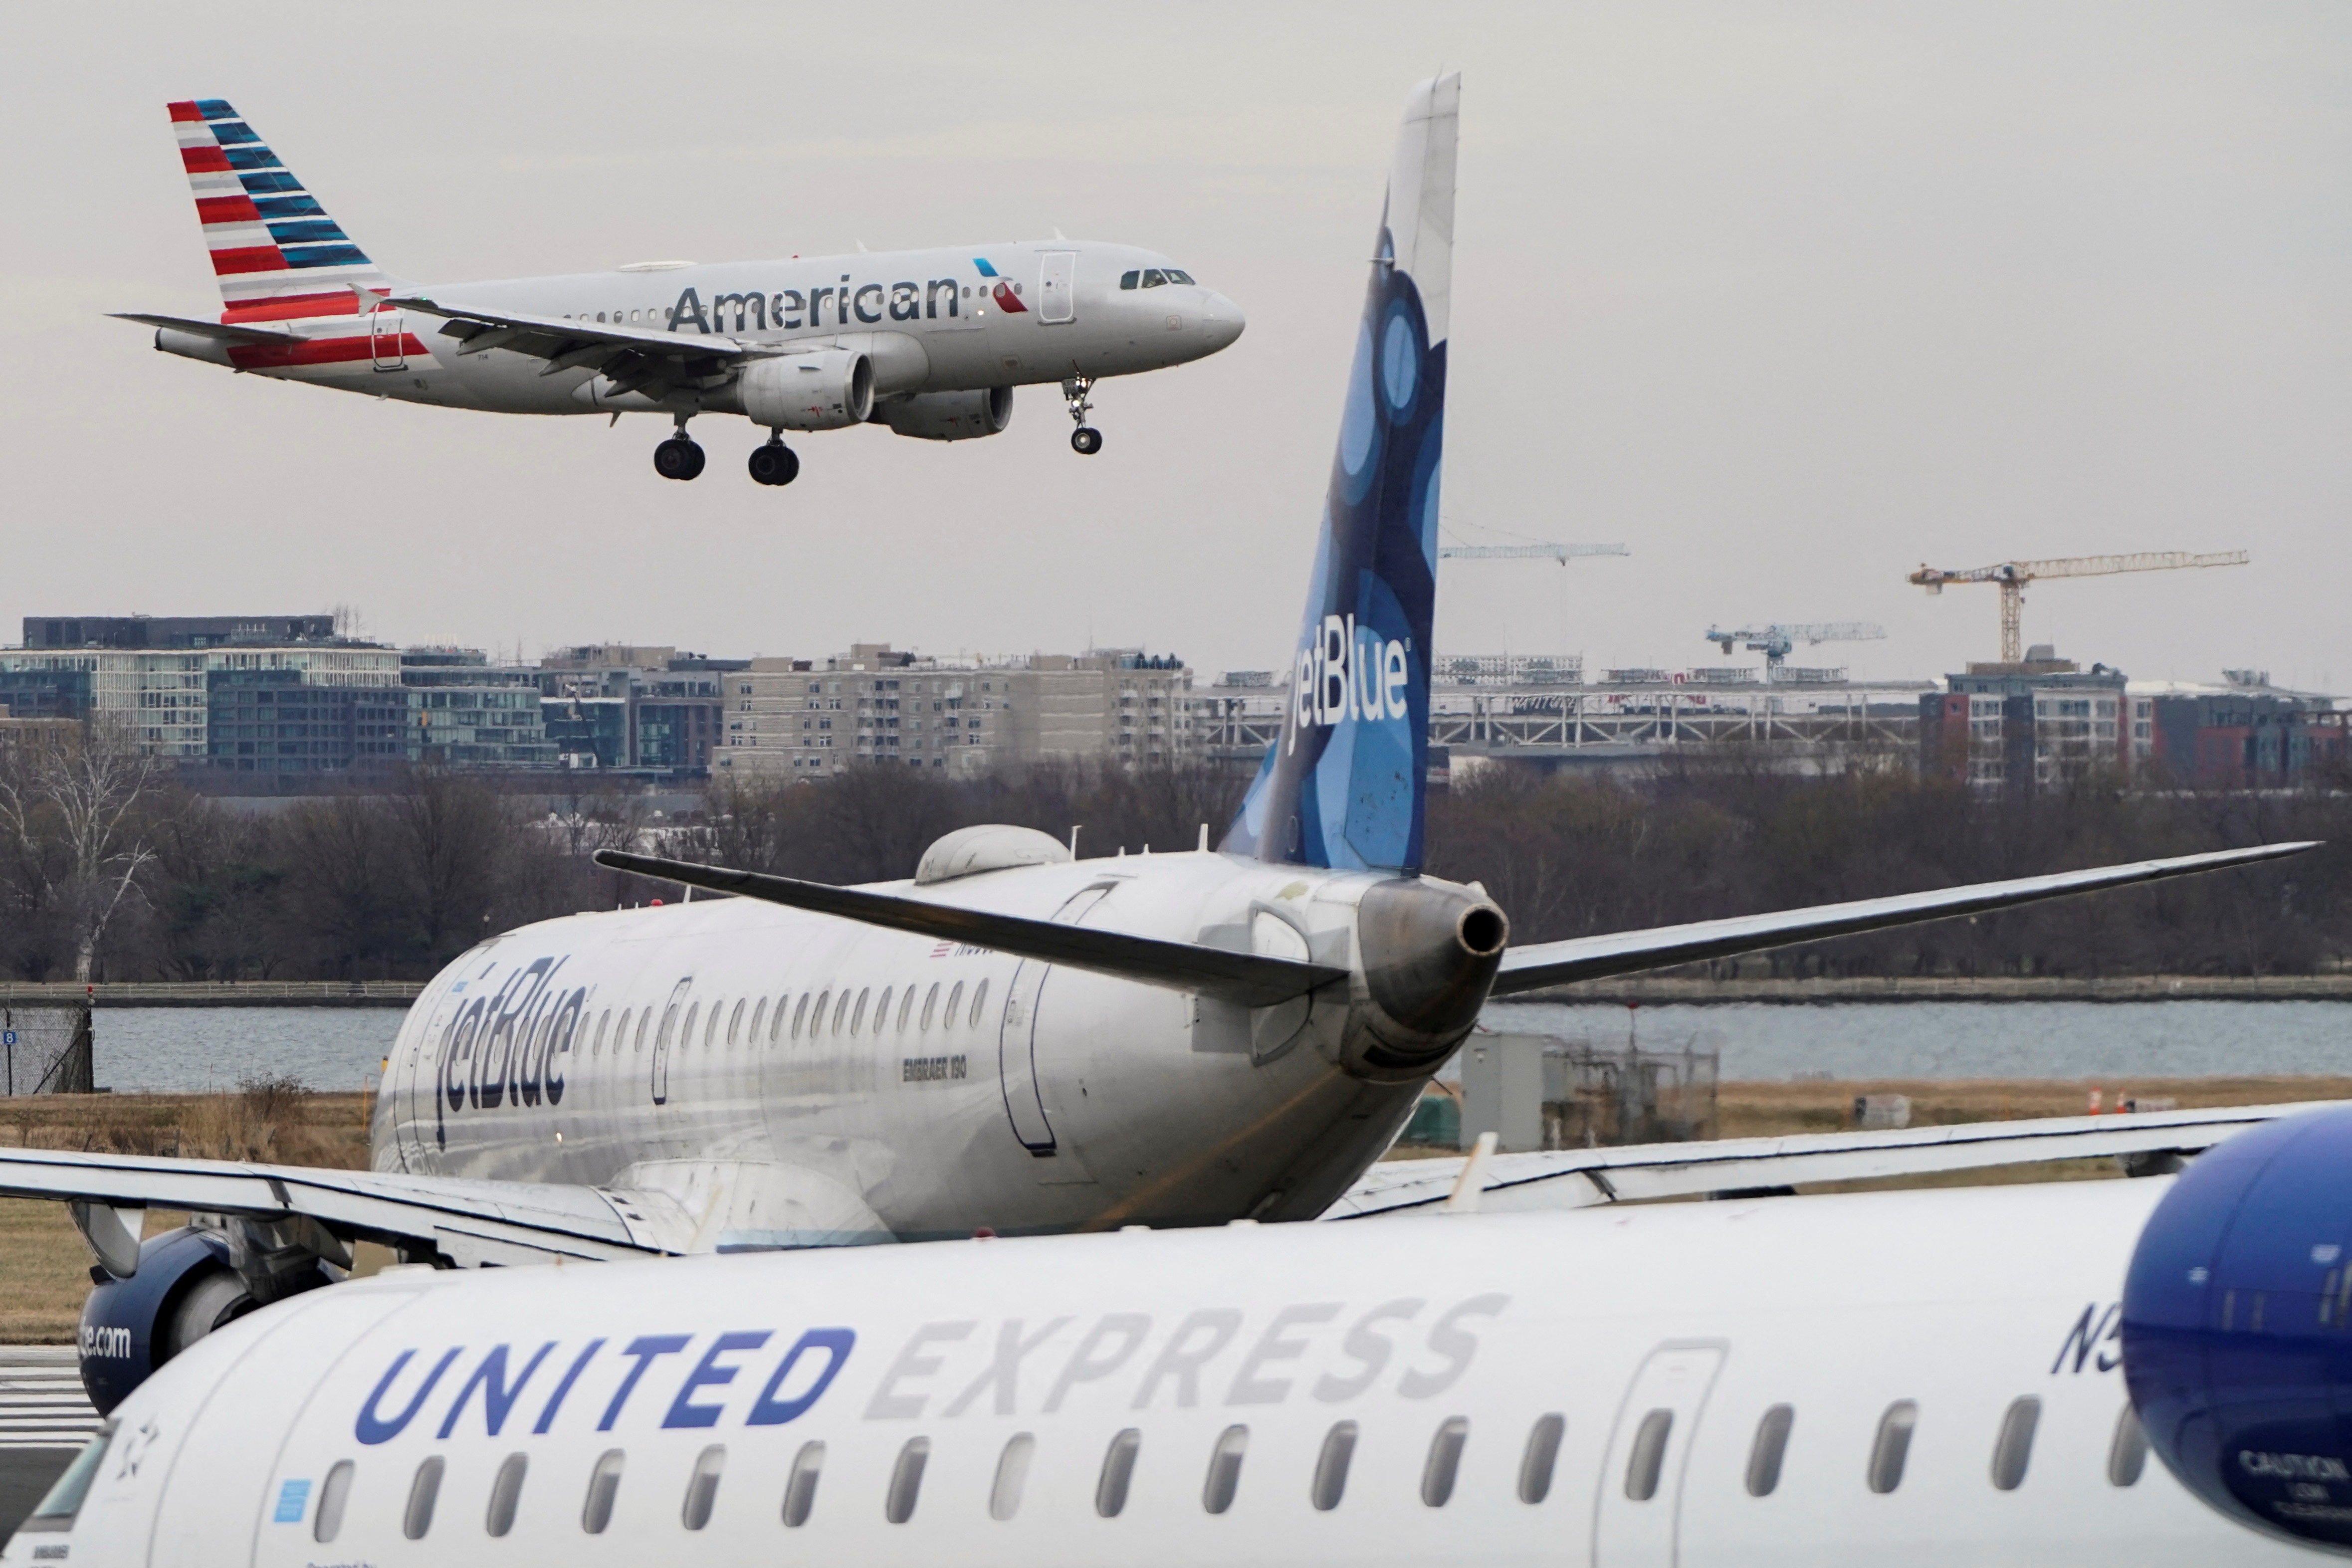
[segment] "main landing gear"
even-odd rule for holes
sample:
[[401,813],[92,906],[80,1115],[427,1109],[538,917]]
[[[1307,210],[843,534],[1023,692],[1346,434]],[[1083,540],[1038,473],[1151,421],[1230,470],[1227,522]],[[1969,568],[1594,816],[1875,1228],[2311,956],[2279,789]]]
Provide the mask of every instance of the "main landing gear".
[[657,473],[666,479],[689,481],[699,476],[706,465],[706,455],[702,448],[687,434],[687,416],[677,417],[674,435],[657,444],[654,456],[654,464]]
[[772,432],[769,441],[753,451],[749,459],[748,467],[751,477],[762,486],[783,486],[793,482],[800,470],[800,461],[794,452],[782,443],[780,432]]
[[1078,376],[1066,379],[1061,383],[1066,402],[1072,418],[1077,426],[1071,436],[1071,446],[1080,455],[1090,455],[1100,452],[1104,438],[1100,432],[1086,423],[1086,417],[1092,408],[1088,396],[1095,381],[1093,377]]

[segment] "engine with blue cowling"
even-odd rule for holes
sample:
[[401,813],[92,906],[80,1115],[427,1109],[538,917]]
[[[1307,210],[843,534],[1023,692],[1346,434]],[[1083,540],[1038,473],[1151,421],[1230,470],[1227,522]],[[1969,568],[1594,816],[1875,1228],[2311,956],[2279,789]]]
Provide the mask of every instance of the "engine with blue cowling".
[[343,1274],[311,1253],[268,1270],[277,1260],[257,1252],[243,1235],[221,1228],[190,1226],[141,1242],[135,1270],[121,1277],[100,1266],[91,1270],[95,1287],[84,1306],[78,1338],[79,1370],[89,1401],[102,1414],[108,1413],[160,1366],[206,1333],[255,1310],[263,1297],[270,1300],[339,1280]]
[[2158,1207],[2139,1239],[2127,1278],[2122,1316],[2124,1367],[2132,1400],[2151,1444],[2178,1479],[2219,1511],[2273,1535],[2352,1552],[2352,1108],[2284,1119],[2234,1136],[2197,1159]]

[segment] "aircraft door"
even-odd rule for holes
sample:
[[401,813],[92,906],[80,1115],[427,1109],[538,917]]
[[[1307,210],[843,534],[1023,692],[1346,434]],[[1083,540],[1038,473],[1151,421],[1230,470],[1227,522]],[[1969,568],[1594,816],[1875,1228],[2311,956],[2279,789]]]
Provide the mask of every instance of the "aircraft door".
[[1668,1342],[1655,1348],[1642,1364],[1623,1399],[1601,1472],[1594,1515],[1593,1568],[1675,1568],[1678,1561],[1678,1516],[1687,1460],[1707,1396],[1727,1351],[1723,1342]]
[[[1056,1139],[1046,1115],[1035,1064],[1035,1022],[1040,1000],[1053,966],[1024,959],[1009,988],[1000,1027],[1000,1080],[1003,1097],[1013,1134],[1033,1155],[1043,1158],[1056,1155]],[[1053,923],[1076,925],[1117,884],[1106,882],[1087,888],[1069,898],[1052,917]]]
[[1075,320],[1075,252],[1049,252],[1043,256],[1039,320],[1044,324],[1069,323]]
[[423,1125],[439,1093],[438,1054],[459,1001],[459,982],[441,994],[422,1032],[411,1047],[404,1051],[394,1069],[396,1076],[392,1091],[392,1118],[395,1149],[402,1170],[418,1174],[425,1171]]
[[667,1095],[667,1071],[671,1042],[693,982],[690,977],[676,984],[659,1020],[654,1045],[650,1072],[650,1091],[652,1104],[666,1105]]
[[406,369],[404,348],[404,313],[395,310],[376,309],[370,316],[370,332],[373,368],[377,371],[399,371]]

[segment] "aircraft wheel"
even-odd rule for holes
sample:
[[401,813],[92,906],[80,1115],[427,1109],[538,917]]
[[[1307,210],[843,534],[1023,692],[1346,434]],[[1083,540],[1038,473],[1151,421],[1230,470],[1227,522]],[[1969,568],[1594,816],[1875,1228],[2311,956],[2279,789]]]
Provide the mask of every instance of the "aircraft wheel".
[[684,436],[674,436],[661,442],[656,447],[653,461],[656,471],[664,478],[681,481],[692,480],[701,473],[706,464],[706,454],[698,444]]
[[1071,439],[1072,448],[1079,454],[1090,455],[1099,452],[1103,444],[1102,434],[1093,427],[1082,425],[1074,431]]
[[796,478],[800,470],[800,461],[796,454],[780,441],[772,441],[755,449],[749,458],[748,468],[751,479],[764,486],[782,486],[790,484]]

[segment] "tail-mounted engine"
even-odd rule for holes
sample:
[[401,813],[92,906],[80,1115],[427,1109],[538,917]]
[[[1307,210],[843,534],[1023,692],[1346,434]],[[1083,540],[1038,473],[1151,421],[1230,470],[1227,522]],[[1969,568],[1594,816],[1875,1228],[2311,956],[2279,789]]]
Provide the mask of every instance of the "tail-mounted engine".
[[[109,1239],[104,1261],[90,1270],[95,1287],[84,1306],[78,1340],[80,1374],[91,1403],[102,1414],[109,1412],[159,1367],[197,1339],[268,1302],[343,1279],[352,1260],[349,1249],[316,1222],[303,1216],[273,1222],[199,1217],[196,1223],[139,1243],[134,1263]],[[128,1273],[114,1271],[131,1262]]]
[[2123,1364],[2131,1398],[2150,1443],[2181,1483],[2221,1511],[2268,1533],[2352,1553],[2352,1110],[2289,1118],[2239,1134],[2198,1158],[2160,1203],[2139,1239],[2128,1274],[2122,1313]]

